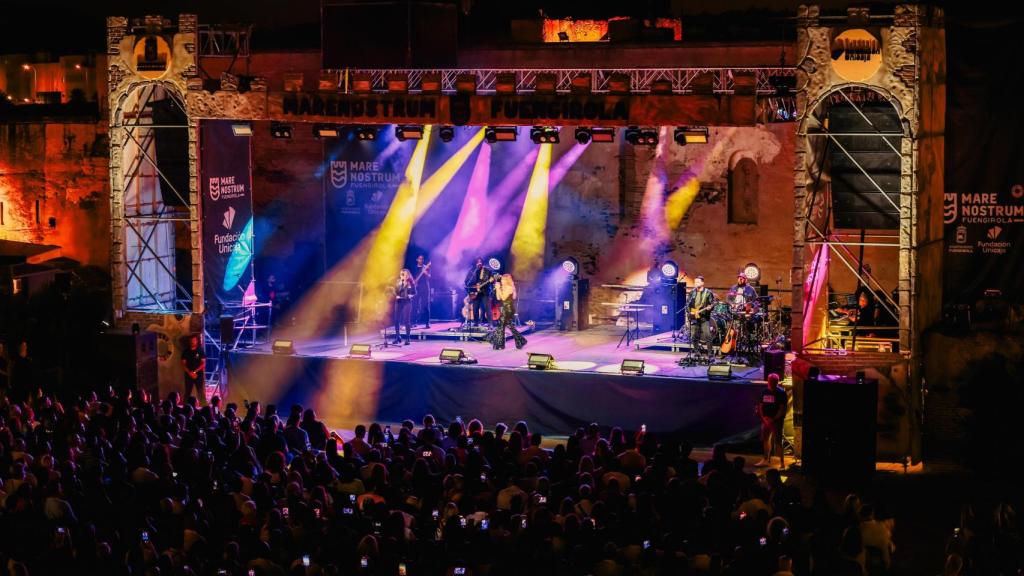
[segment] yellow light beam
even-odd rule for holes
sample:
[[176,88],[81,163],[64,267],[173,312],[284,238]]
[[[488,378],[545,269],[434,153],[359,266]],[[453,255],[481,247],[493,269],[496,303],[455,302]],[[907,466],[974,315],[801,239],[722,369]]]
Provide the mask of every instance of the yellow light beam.
[[691,206],[700,188],[700,183],[696,175],[692,175],[684,184],[672,192],[666,201],[665,212],[669,231],[677,229],[681,223],[683,218]]
[[541,144],[528,187],[527,193],[511,246],[512,270],[517,281],[530,282],[543,267],[543,260],[545,243],[548,206],[548,187],[552,148],[552,144]]
[[466,162],[470,156],[483,140],[484,136],[484,130],[479,128],[472,138],[468,141],[425,181],[420,188],[416,204],[415,221],[419,220]]

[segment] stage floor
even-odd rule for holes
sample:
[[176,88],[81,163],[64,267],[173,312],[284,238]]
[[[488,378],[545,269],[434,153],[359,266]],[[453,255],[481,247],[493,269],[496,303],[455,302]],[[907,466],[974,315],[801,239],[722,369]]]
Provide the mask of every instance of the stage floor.
[[[269,344],[228,353],[228,399],[240,405],[249,398],[277,404],[284,413],[294,404],[314,408],[330,427],[349,429],[360,423],[418,420],[430,412],[443,422],[479,417],[488,428],[500,421],[510,425],[521,419],[527,421],[533,430],[562,437],[591,422],[637,431],[645,423],[649,432],[682,436],[696,444],[708,446],[720,440],[748,433],[758,427],[754,409],[762,388],[760,367],[734,365],[730,380],[709,380],[706,366],[682,367],[677,363],[682,353],[618,346],[623,329],[604,325],[579,332],[562,332],[549,327],[527,334],[528,345],[519,351],[509,339],[504,350],[494,350],[486,341],[460,340],[458,323],[440,324],[416,332],[410,345],[378,347],[385,340],[380,331],[331,338],[295,340],[293,355],[273,354]],[[473,365],[442,365],[438,359],[442,348],[459,348],[478,361]],[[526,359],[529,352],[552,354],[556,368],[549,370],[529,370]],[[646,375],[621,375],[620,366],[623,359],[644,360]],[[371,358],[355,358],[348,355],[352,344],[372,344]],[[287,338],[279,332],[274,339]]]

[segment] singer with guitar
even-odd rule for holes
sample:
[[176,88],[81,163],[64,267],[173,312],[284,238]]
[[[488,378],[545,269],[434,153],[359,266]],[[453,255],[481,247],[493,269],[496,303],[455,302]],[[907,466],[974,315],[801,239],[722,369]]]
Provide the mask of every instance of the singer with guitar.
[[404,344],[409,346],[411,338],[412,310],[412,303],[416,293],[416,287],[411,274],[408,269],[403,268],[400,272],[399,278],[395,286],[394,318],[395,332],[395,344],[401,343],[401,333],[400,328],[401,324],[405,324],[405,339]]
[[694,351],[698,354],[708,354],[707,341],[704,335],[709,323],[712,309],[717,301],[713,292],[704,286],[704,276],[695,276],[694,281],[694,287],[687,300],[687,309],[690,326],[690,341]]
[[185,380],[185,399],[194,394],[199,400],[202,405],[206,403],[205,393],[204,374],[206,359],[203,351],[199,344],[199,335],[192,335],[189,339],[189,347],[181,352],[181,364],[183,368]]
[[492,270],[484,265],[482,258],[477,258],[474,267],[467,275],[465,285],[473,304],[473,317],[478,325],[484,324],[494,328],[494,323],[491,310],[491,289],[496,277]]
[[414,281],[416,291],[416,295],[414,301],[414,323],[418,323],[422,320],[426,328],[430,329],[430,304],[431,294],[430,285],[431,275],[430,271],[431,263],[429,262],[424,263],[425,259],[423,255],[416,256],[415,267],[417,272]]

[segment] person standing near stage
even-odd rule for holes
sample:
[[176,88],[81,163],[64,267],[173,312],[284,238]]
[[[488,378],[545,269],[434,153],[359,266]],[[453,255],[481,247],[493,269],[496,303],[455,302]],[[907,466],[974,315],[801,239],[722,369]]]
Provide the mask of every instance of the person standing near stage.
[[694,278],[694,287],[689,296],[686,303],[687,315],[690,325],[690,343],[700,352],[706,352],[707,343],[704,334],[711,316],[711,312],[716,300],[715,294],[704,286],[704,277],[699,275]]
[[526,345],[527,341],[516,328],[514,323],[515,313],[515,303],[517,296],[515,284],[511,274],[500,275],[500,279],[495,288],[496,297],[501,304],[501,314],[498,327],[494,332],[492,343],[494,350],[505,349],[505,332],[506,326],[511,332],[517,349],[521,349]]
[[425,261],[423,254],[416,256],[415,269],[415,284],[416,294],[414,302],[414,306],[415,322],[418,323],[422,320],[426,328],[430,329],[430,301],[431,295],[430,284],[431,276],[430,269],[431,263]]
[[488,267],[484,266],[482,258],[477,258],[474,268],[467,275],[465,284],[470,296],[473,300],[473,316],[477,325],[485,325],[494,326],[491,310],[491,299],[490,295],[493,273]]
[[404,268],[400,272],[399,278],[395,287],[394,319],[395,337],[395,344],[401,343],[401,331],[400,327],[403,323],[405,327],[405,339],[404,344],[409,346],[411,338],[412,308],[413,299],[416,294],[416,287],[410,271]]
[[181,359],[181,363],[184,371],[185,383],[185,397],[187,398],[193,394],[194,389],[195,395],[202,403],[206,403],[205,392],[204,375],[206,359],[203,351],[199,344],[199,335],[192,335],[189,339],[189,347],[182,352]]
[[761,420],[761,434],[764,458],[755,465],[761,467],[770,465],[772,451],[777,449],[780,460],[780,468],[784,469],[785,465],[782,441],[783,426],[788,407],[788,395],[779,385],[779,376],[772,372],[767,379],[767,388],[762,392],[761,399],[756,408],[757,413]]

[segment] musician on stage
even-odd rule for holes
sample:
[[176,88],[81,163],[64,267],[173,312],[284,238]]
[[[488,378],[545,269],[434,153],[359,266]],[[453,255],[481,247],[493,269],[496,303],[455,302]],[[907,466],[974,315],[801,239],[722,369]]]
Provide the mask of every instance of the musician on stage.
[[485,324],[494,327],[491,311],[492,270],[484,266],[482,258],[477,258],[474,268],[467,274],[465,285],[472,299],[474,320],[477,325]]
[[734,313],[750,313],[759,311],[759,302],[756,291],[752,287],[748,285],[746,276],[741,270],[737,277],[737,283],[732,286],[728,292],[727,301],[730,307]]
[[414,301],[414,317],[415,323],[423,322],[426,328],[430,329],[430,300],[431,296],[430,283],[431,278],[430,263],[425,263],[425,257],[421,254],[416,257],[415,268],[416,272],[415,281],[416,295]]
[[416,293],[416,287],[412,275],[408,269],[403,268],[400,272],[399,278],[395,287],[394,317],[395,337],[395,344],[401,343],[401,336],[400,325],[405,324],[405,345],[409,345],[411,338],[412,310],[412,303]]
[[511,331],[517,349],[521,349],[526,345],[527,341],[516,328],[514,323],[515,311],[515,303],[517,296],[515,284],[511,274],[500,275],[500,279],[495,286],[496,299],[501,303],[501,314],[498,326],[493,334],[492,345],[495,350],[505,349],[505,331],[506,327]]
[[709,289],[705,288],[703,276],[699,275],[694,278],[694,287],[688,296],[686,306],[690,328],[690,343],[697,352],[706,352],[706,342],[704,338],[704,331],[710,320],[712,310],[717,299],[713,292]]

